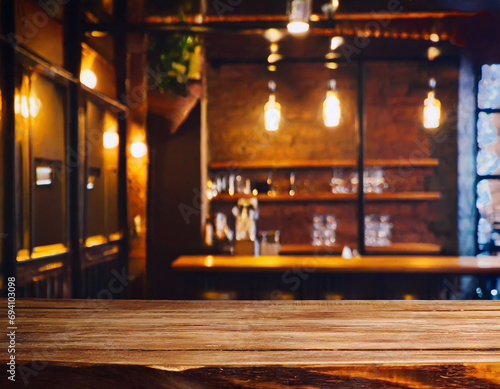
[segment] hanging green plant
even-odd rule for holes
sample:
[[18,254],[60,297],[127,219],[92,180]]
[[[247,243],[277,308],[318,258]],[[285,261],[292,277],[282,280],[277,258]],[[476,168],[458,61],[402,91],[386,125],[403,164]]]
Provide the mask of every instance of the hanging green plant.
[[150,37],[149,52],[149,65],[158,70],[165,75],[160,81],[159,86],[161,93],[171,96],[174,95],[188,96],[188,81],[194,79],[200,79],[201,69],[201,40],[199,36],[194,34],[183,34],[175,33],[175,34],[152,36]]

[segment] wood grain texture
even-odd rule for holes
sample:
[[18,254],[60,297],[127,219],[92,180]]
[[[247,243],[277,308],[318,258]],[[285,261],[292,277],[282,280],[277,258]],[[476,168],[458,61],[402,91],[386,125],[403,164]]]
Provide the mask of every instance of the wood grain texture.
[[[29,386],[59,388],[71,381],[79,388],[107,387],[138,388],[154,387],[165,388],[248,388],[329,387],[422,388],[460,387],[491,388],[500,386],[500,301],[342,301],[302,302],[266,301],[215,302],[197,301],[22,300],[17,301],[17,364],[32,369],[39,367],[37,374],[29,377]],[[7,328],[6,315],[3,311],[0,324]],[[0,353],[0,361],[6,363],[8,353]],[[2,337],[0,345],[5,351],[8,342]],[[6,372],[1,371],[0,379],[5,379]]]
[[[339,256],[309,255],[289,255],[285,256],[181,256],[172,263],[172,269],[179,271],[266,272],[280,272],[296,269],[312,269],[316,272],[373,273],[440,273],[463,274],[481,274],[500,273],[500,259],[493,257],[466,257],[444,256],[390,256],[384,255],[345,259]],[[325,248],[318,248],[318,254],[325,254]],[[335,252],[335,246],[332,251]]]

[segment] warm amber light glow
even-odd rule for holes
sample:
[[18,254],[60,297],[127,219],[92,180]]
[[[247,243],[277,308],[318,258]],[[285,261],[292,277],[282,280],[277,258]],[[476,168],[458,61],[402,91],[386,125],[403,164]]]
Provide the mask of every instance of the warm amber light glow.
[[28,98],[24,95],[20,96],[19,95],[15,96],[15,113],[18,114],[20,113],[24,118],[28,118],[29,116],[29,109]]
[[282,37],[283,36],[282,32],[276,29],[271,28],[271,29],[266,30],[264,33],[264,37],[269,41],[272,43],[278,42]]
[[439,127],[440,121],[441,108],[441,104],[439,100],[435,98],[435,91],[430,91],[427,98],[424,102],[424,109],[423,113],[424,123],[424,127],[430,129],[434,129]]
[[299,21],[296,21],[288,23],[287,28],[290,33],[295,34],[299,34],[306,33],[309,29],[309,24],[305,22]]
[[116,132],[112,131],[107,131],[103,133],[103,144],[104,148],[108,149],[112,149],[117,147],[119,143],[119,136]]
[[265,127],[267,131],[273,132],[278,130],[281,116],[281,105],[277,102],[274,94],[269,95],[269,100],[266,104],[264,108],[265,114]]
[[36,117],[37,117],[39,112],[41,108],[41,103],[39,99],[35,96],[31,96],[29,100],[29,110],[31,117],[35,118]]
[[271,63],[275,63],[281,60],[282,59],[282,55],[273,53],[268,56],[268,63],[273,64]]
[[33,117],[33,118],[37,117],[41,108],[41,101],[35,96],[33,96],[28,99],[28,97],[24,95],[16,95],[14,103],[15,105],[15,113],[20,114],[25,118]]
[[344,42],[344,38],[339,36],[336,36],[331,39],[331,49],[332,51],[336,49],[341,46]]
[[136,158],[140,158],[144,157],[147,153],[147,147],[145,143],[143,142],[137,141],[139,142],[133,142],[130,147],[130,149],[132,156]]
[[340,66],[337,63],[333,62],[327,62],[326,64],[325,62],[325,67],[329,69],[332,69],[333,70],[338,68]]
[[427,52],[428,58],[431,61],[438,57],[441,53],[441,51],[437,48],[433,46],[429,47]]
[[340,120],[341,113],[340,106],[340,102],[337,96],[336,91],[330,89],[327,93],[326,98],[323,104],[323,113],[324,123],[326,127],[334,127],[338,125]]
[[440,39],[438,34],[436,33],[432,33],[430,36],[430,40],[433,42],[439,42]]
[[97,84],[97,78],[95,74],[92,70],[88,69],[83,69],[80,74],[80,82],[86,86],[91,89],[95,88]]

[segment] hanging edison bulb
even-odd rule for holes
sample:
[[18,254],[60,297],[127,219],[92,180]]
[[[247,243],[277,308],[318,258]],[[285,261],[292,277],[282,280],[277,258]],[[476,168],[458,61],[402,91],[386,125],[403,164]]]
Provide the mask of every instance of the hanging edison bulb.
[[307,32],[309,29],[309,22],[311,14],[312,6],[312,0],[288,0],[288,13],[289,22],[287,26],[288,31],[293,34],[301,34]]
[[424,101],[424,108],[423,113],[424,127],[430,129],[434,129],[440,126],[441,106],[441,102],[435,98],[435,92],[436,82],[434,78],[429,79],[429,85],[431,89],[428,94],[428,97]]
[[269,101],[265,105],[264,109],[265,115],[265,127],[267,131],[277,131],[279,127],[279,123],[281,118],[281,108],[280,104],[276,100],[275,93],[276,89],[276,85],[274,81],[270,81],[268,85],[269,90],[270,94],[269,97]]
[[337,94],[336,87],[336,81],[332,79],[328,83],[328,89],[325,100],[323,104],[323,115],[324,123],[326,127],[334,127],[338,126],[340,119],[341,113],[340,106],[340,102]]

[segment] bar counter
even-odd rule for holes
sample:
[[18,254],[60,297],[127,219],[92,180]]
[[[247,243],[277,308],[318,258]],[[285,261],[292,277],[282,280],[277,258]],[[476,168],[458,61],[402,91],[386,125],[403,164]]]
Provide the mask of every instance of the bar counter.
[[398,255],[386,256],[367,256],[349,259],[345,259],[339,256],[288,255],[284,256],[226,256],[220,255],[210,256],[181,256],[172,263],[173,270],[186,272],[193,271],[240,272],[281,272],[298,268],[309,269],[315,272],[335,273],[333,272],[354,273],[442,273],[465,274],[483,274],[500,273],[500,257],[468,257],[446,256],[402,256]]
[[[129,388],[147,387],[174,388],[237,387],[241,388],[300,387],[370,387],[374,388],[457,387],[491,388],[500,386],[500,301],[311,301],[307,302],[267,301],[157,301],[97,300],[18,300],[16,307],[16,341],[17,385],[24,381],[32,388],[68,388],[68,382],[78,382],[78,387],[112,387]],[[0,322],[4,329],[8,327],[5,310]],[[0,344],[3,350],[7,350],[7,339],[3,335]],[[7,363],[9,353],[1,352],[0,361]],[[6,380],[6,369],[2,369],[0,380]]]

